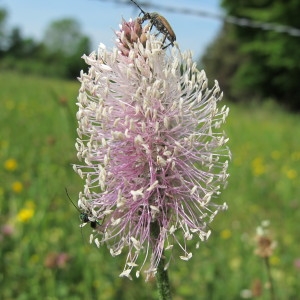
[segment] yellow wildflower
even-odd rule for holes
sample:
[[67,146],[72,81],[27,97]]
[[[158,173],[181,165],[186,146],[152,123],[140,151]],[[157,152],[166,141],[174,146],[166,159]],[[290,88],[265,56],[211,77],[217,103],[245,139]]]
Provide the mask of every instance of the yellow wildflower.
[[241,258],[239,257],[235,257],[229,261],[229,267],[233,270],[238,270],[240,268],[241,264]]
[[12,171],[16,170],[18,165],[16,160],[12,158],[11,159],[7,159],[4,163],[4,168],[8,171]]
[[270,264],[274,266],[281,264],[280,263],[280,258],[277,256],[274,255],[270,257]]
[[271,156],[273,160],[277,160],[280,159],[281,155],[280,151],[276,150],[275,150],[271,152]]
[[221,231],[220,235],[222,239],[229,239],[232,235],[231,231],[229,229],[225,229]]
[[262,158],[260,157],[255,158],[252,162],[252,171],[255,176],[258,176],[264,174],[266,171],[266,167],[264,163]]
[[295,161],[299,161],[300,159],[300,151],[295,151],[297,152],[293,152],[291,155],[292,160]]
[[4,103],[6,109],[9,110],[13,110],[15,107],[15,102],[13,100],[9,99],[7,99]]
[[18,221],[23,222],[28,222],[34,215],[34,209],[32,208],[24,208],[20,210],[17,216]]
[[19,193],[22,192],[23,188],[23,184],[19,181],[15,181],[12,185],[12,189],[15,193]]
[[290,169],[286,171],[286,175],[290,180],[291,178],[291,180],[296,178],[297,176],[297,171],[293,169]]
[[35,254],[33,254],[30,258],[30,263],[36,264],[35,263],[39,262],[40,258],[39,255]]

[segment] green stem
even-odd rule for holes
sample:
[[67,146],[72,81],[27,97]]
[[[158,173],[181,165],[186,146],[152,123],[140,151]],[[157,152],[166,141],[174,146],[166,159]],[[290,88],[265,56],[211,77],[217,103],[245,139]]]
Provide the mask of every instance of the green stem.
[[273,279],[271,273],[269,261],[269,257],[265,257],[265,261],[267,272],[268,279],[270,287],[270,300],[274,300],[276,299],[275,294]]
[[172,299],[169,282],[167,269],[166,271],[164,268],[165,268],[165,258],[162,257],[158,265],[157,269],[156,278],[159,295],[159,300],[170,300]]
[[[172,299],[169,281],[168,274],[167,270],[165,270],[165,258],[162,252],[162,256],[160,260],[157,268],[156,279],[159,296],[159,300],[170,300]],[[160,230],[160,229],[159,225],[157,221],[156,221],[152,224],[151,229],[151,236],[154,238],[154,244],[159,236]]]

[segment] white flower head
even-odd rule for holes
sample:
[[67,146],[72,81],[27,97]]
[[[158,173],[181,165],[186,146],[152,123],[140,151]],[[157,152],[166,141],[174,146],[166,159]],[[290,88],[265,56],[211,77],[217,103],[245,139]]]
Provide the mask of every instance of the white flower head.
[[[78,137],[76,148],[82,163],[74,168],[80,176],[86,179],[84,191],[82,195],[97,212],[98,218],[104,220],[101,227],[102,238],[96,245],[107,243],[112,254],[116,255],[127,249],[127,259],[122,275],[130,277],[131,270],[138,267],[137,274],[146,267],[145,263],[150,255],[150,262],[146,270],[147,277],[155,274],[158,263],[165,248],[170,249],[178,243],[183,251],[180,259],[189,260],[193,255],[187,248],[187,242],[197,236],[201,241],[209,237],[210,231],[208,226],[219,210],[223,210],[228,206],[215,203],[215,199],[226,182],[228,177],[227,170],[230,153],[226,145],[228,140],[220,129],[228,114],[228,108],[217,106],[222,97],[217,81],[209,90],[205,72],[198,70],[190,52],[183,53],[176,47],[163,49],[159,37],[148,32],[137,20],[129,22],[123,21],[120,31],[116,33],[118,38],[117,47],[108,51],[102,44],[97,52],[83,58],[90,67],[88,73],[82,73],[80,78],[81,84],[78,99]],[[153,236],[153,228],[159,229]],[[139,256],[143,257],[140,265]]]

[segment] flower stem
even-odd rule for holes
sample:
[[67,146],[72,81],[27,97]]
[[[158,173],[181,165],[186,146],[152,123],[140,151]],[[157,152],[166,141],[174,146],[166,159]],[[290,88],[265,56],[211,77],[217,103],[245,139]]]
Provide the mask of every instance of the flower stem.
[[269,257],[265,257],[265,261],[267,272],[268,279],[269,283],[270,293],[270,300],[274,300],[276,299],[275,294],[273,279],[271,273],[269,259]]
[[[159,296],[159,300],[170,300],[172,299],[169,281],[167,269],[166,271],[165,267],[165,258],[162,252],[162,255],[157,267],[156,279]],[[155,240],[159,237],[160,229],[159,225],[157,221],[155,221],[151,226],[151,234],[154,239]]]
[[171,294],[167,270],[163,269],[165,268],[165,258],[162,257],[158,265],[157,270],[156,278],[159,295],[159,300],[170,300],[172,299]]

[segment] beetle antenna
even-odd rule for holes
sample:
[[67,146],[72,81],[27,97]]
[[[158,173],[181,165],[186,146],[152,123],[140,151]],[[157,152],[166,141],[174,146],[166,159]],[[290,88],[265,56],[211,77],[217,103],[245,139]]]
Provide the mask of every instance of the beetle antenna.
[[133,2],[141,11],[144,15],[146,14],[144,10],[133,0],[130,1]]
[[67,188],[65,188],[66,193],[68,198],[69,198],[69,200],[76,209],[77,211],[81,213],[81,211],[79,209],[74,203],[71,199],[69,194]]

